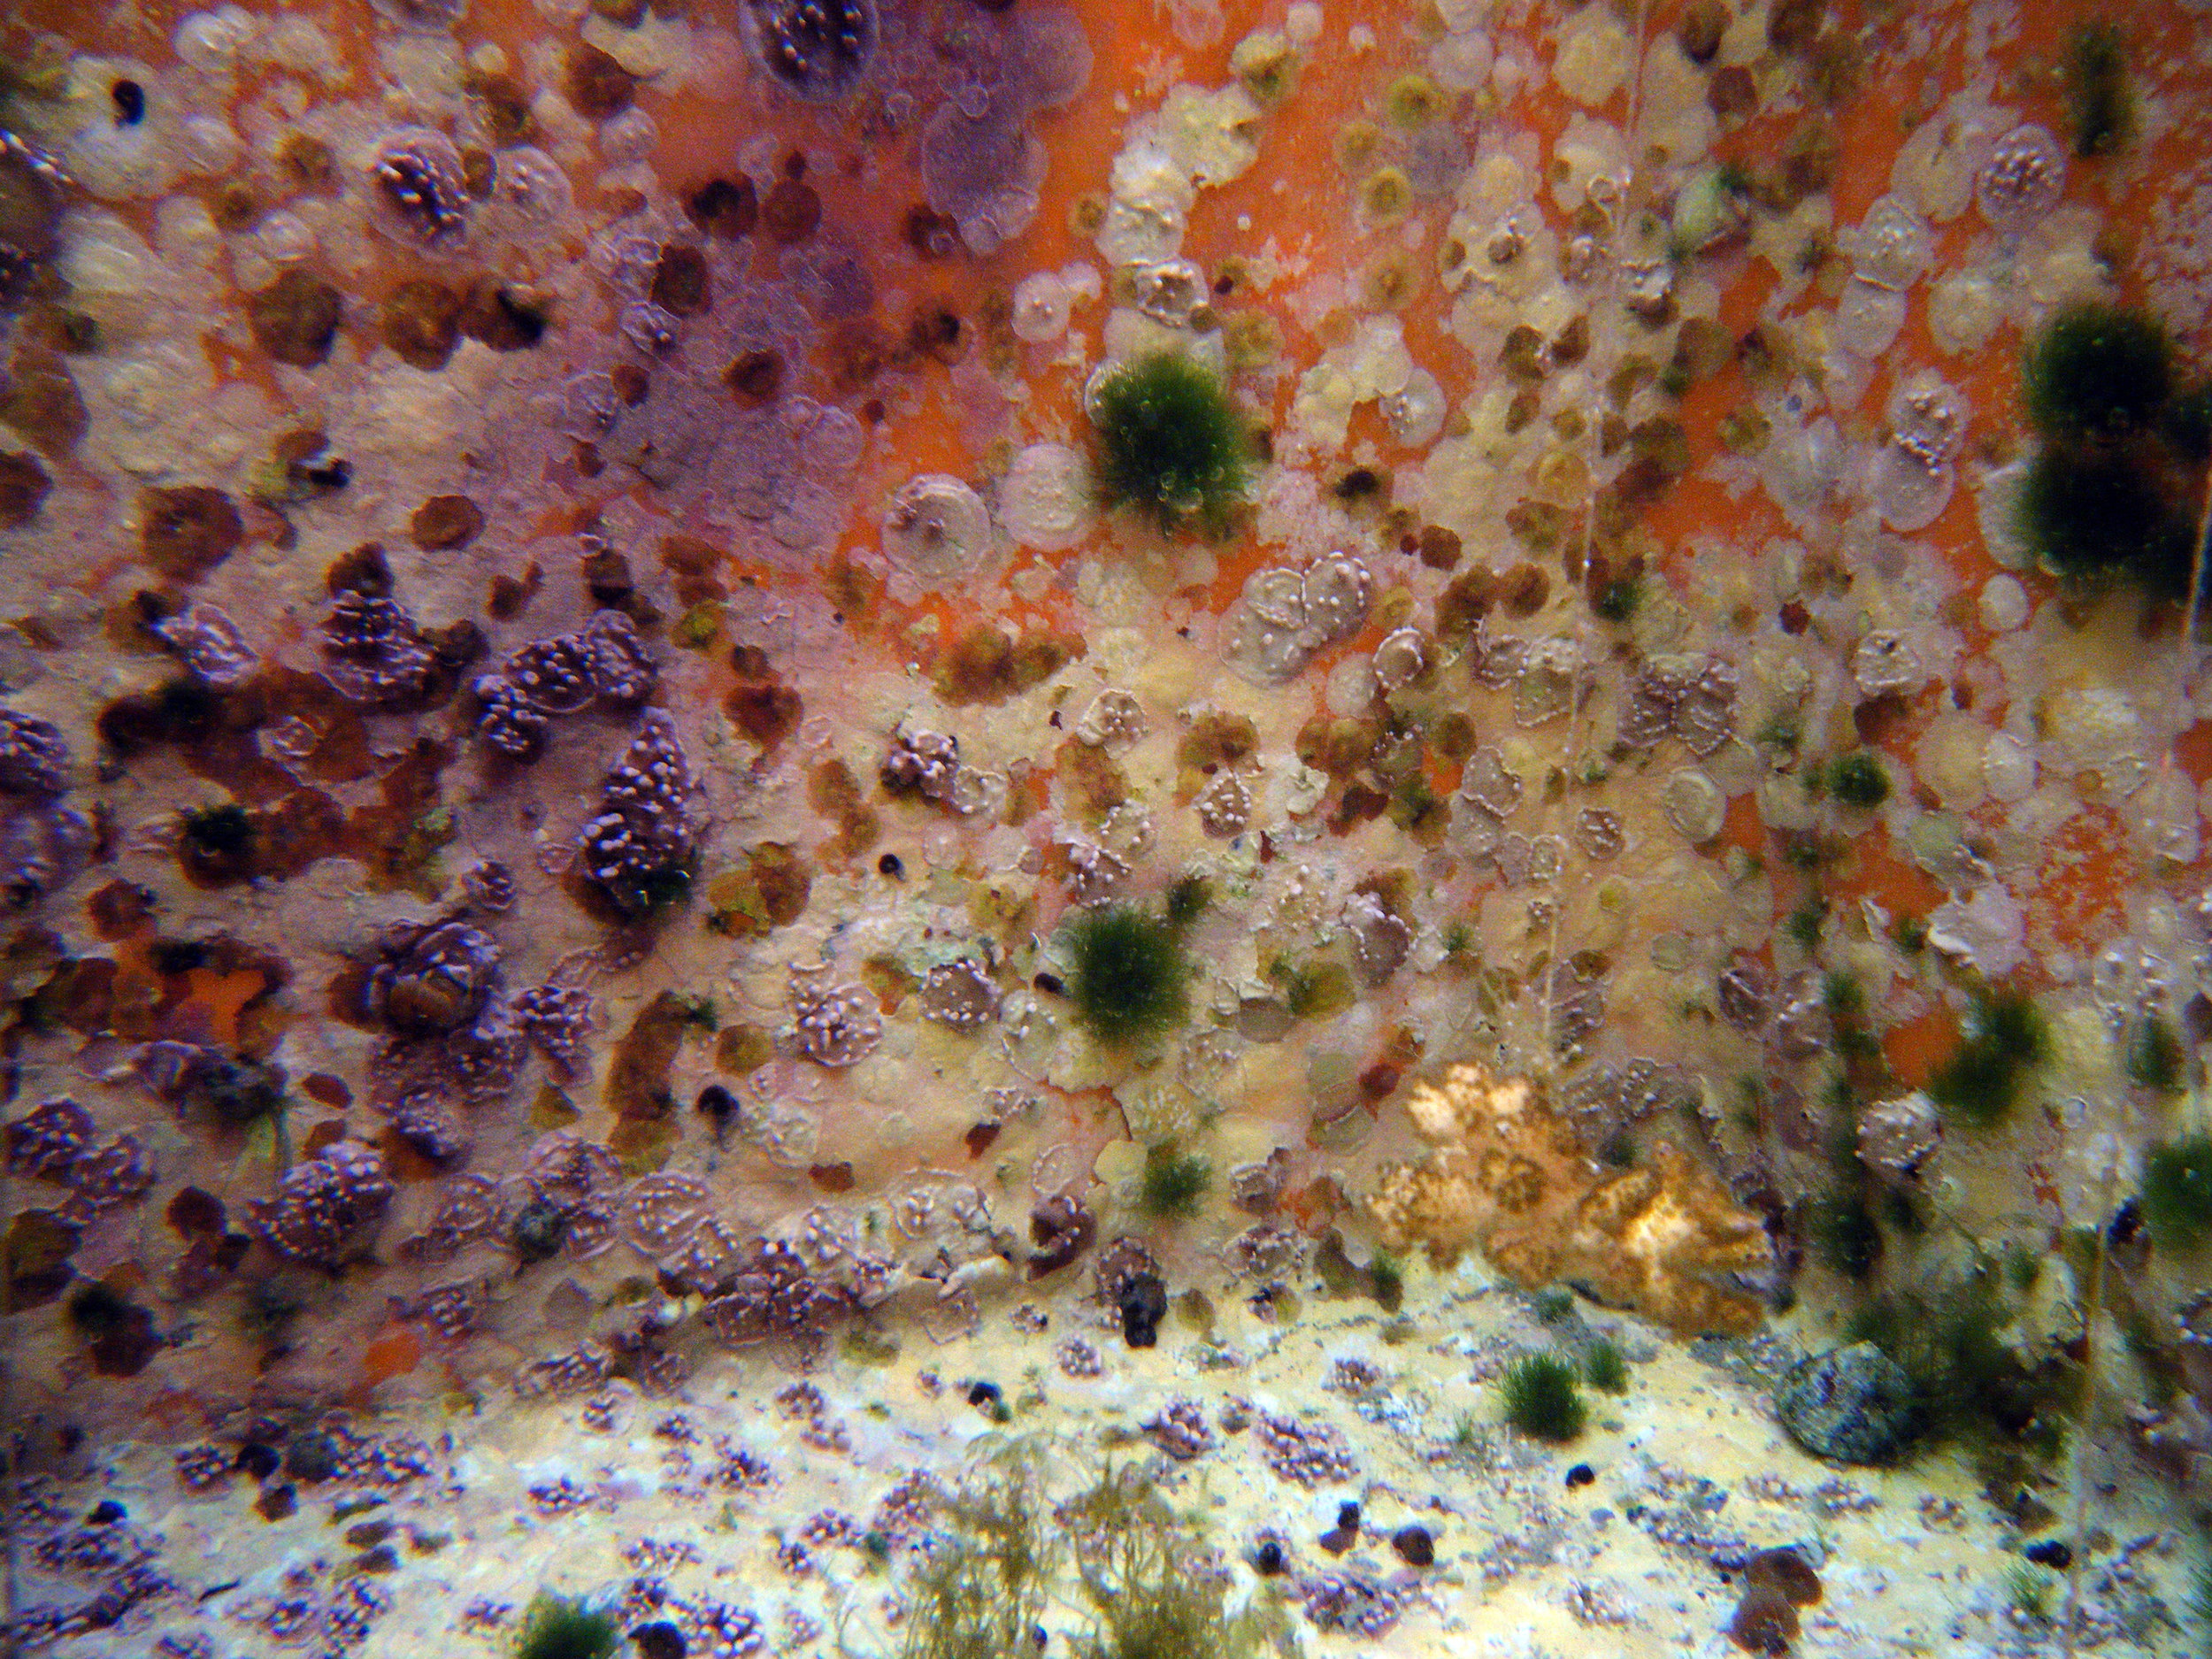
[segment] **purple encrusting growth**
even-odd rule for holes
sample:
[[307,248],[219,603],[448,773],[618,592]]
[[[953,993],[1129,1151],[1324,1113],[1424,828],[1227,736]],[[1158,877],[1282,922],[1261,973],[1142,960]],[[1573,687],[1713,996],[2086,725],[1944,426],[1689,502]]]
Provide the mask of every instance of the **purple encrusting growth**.
[[303,1264],[334,1272],[380,1223],[396,1191],[381,1156],[361,1142],[341,1141],[326,1148],[317,1157],[293,1166],[283,1177],[273,1199],[255,1201],[248,1207],[253,1230],[278,1256]]

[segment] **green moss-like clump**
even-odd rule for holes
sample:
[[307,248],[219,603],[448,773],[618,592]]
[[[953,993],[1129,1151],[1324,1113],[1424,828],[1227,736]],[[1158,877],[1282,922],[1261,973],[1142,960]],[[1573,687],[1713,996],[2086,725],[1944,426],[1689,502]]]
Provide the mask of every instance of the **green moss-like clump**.
[[1025,1463],[1017,1457],[935,1504],[937,1546],[926,1557],[909,1588],[910,1610],[902,1652],[903,1659],[1006,1659],[1032,1651],[1032,1632],[1042,1619],[1061,1553],[1050,1523],[1049,1510]]
[[2031,546],[2054,572],[2085,578],[2136,570],[2154,590],[2185,592],[2191,538],[2187,524],[2160,487],[2156,477],[2124,453],[2062,445],[2044,449],[2033,458],[2019,495],[2021,529]]
[[1517,1431],[1531,1437],[1555,1443],[1571,1441],[1581,1433],[1587,1421],[1587,1407],[1578,1389],[1577,1370],[1571,1362],[1555,1355],[1536,1354],[1525,1356],[1509,1367],[1500,1384],[1507,1421]]
[[1211,1569],[1212,1555],[1205,1536],[1178,1520],[1152,1482],[1133,1470],[1107,1471],[1092,1488],[1058,1508],[1055,1517],[1071,1536],[1078,1583],[1093,1615],[1090,1628],[1073,1638],[1071,1650],[1080,1659],[1241,1659],[1260,1650],[1263,1632],[1257,1617],[1227,1610],[1228,1577]]
[[1191,1217],[1196,1213],[1200,1200],[1212,1181],[1211,1164],[1197,1155],[1181,1153],[1170,1142],[1148,1148],[1140,1192],[1140,1206],[1147,1215],[1161,1218]]
[[2162,324],[2143,310],[2084,302],[2063,308],[2047,322],[2026,354],[2023,376],[2026,412],[2039,434],[2049,440],[2117,439],[2145,429],[2156,421],[2174,391],[2173,347]]
[[1994,1263],[1985,1263],[1957,1280],[1879,1297],[1857,1312],[1847,1327],[1851,1341],[1872,1341],[1912,1379],[1920,1434],[1932,1443],[1955,1443],[1976,1454],[1985,1467],[2017,1467],[2054,1456],[2062,1447],[2069,1414],[2078,1402],[2078,1373],[2058,1351],[2023,1354],[2004,1334],[2014,1310],[1997,1290],[2002,1274]]
[[2044,1057],[2048,1045],[2042,1018],[2026,996],[2008,993],[1978,1001],[1966,1020],[1963,1041],[1930,1081],[1927,1094],[1952,1119],[1971,1127],[1989,1128],[2004,1120],[2012,1112],[2024,1074]]
[[1870,1277],[1881,1256],[1885,1241],[1880,1228],[1862,1191],[1840,1189],[1818,1201],[1813,1208],[1811,1233],[1819,1259],[1830,1269],[1845,1277],[1862,1281]]
[[1827,791],[1839,803],[1855,810],[1870,810],[1885,802],[1890,796],[1892,787],[1888,773],[1872,750],[1860,749],[1835,759],[1824,772]]
[[2132,100],[2127,82],[2124,38],[2116,25],[2101,22],[2076,26],[2067,41],[2064,84],[2065,102],[2073,133],[2075,156],[2085,159],[2110,153],[2123,146],[2133,130]]
[[2139,1204],[2157,1246],[2167,1250],[2193,1249],[2212,1235],[2212,1135],[2200,1134],[2158,1148],[2147,1158]]
[[515,1659],[610,1659],[623,1639],[619,1625],[612,1612],[592,1609],[583,1602],[541,1593],[532,1604],[515,1653]]
[[1403,1268],[1396,1258],[1386,1253],[1378,1252],[1370,1264],[1368,1271],[1371,1295],[1383,1311],[1394,1314],[1402,1307],[1404,1294]]
[[1107,1470],[1087,1489],[1055,1506],[1042,1491],[1036,1448],[1008,1447],[970,1482],[933,1504],[933,1545],[911,1580],[902,1659],[1016,1659],[1033,1653],[1048,1607],[1069,1604],[1066,1581],[1070,1567],[1090,1623],[1071,1638],[1070,1651],[1080,1659],[1243,1659],[1259,1651],[1268,1632],[1258,1615],[1228,1611],[1228,1578],[1213,1570],[1210,1540],[1173,1513],[1153,1482],[1134,1470]]
[[1094,1039],[1121,1048],[1163,1033],[1180,1023],[1187,1014],[1189,967],[1174,926],[1131,904],[1086,909],[1070,924],[1064,940],[1071,967],[1065,988],[1078,1018]]
[[2146,310],[2091,303],[2064,307],[2046,324],[2023,358],[2023,393],[2026,413],[2045,443],[2032,462],[2019,496],[2017,527],[2045,564],[2062,575],[2090,580],[2127,573],[2154,593],[2174,598],[2187,593],[2195,549],[2192,489],[2212,415],[2199,389],[2181,388],[2172,341],[2162,323]]
[[1166,531],[1194,522],[1210,533],[1220,533],[1243,489],[1252,457],[1249,434],[1219,380],[1205,367],[1179,353],[1165,352],[1125,364],[1107,376],[1094,394],[1092,413],[1099,441],[1098,480],[1102,495],[1108,506],[1133,506]]
[[1630,576],[1612,579],[1599,588],[1592,603],[1593,611],[1602,619],[1617,625],[1624,624],[1632,619],[1640,606],[1643,595],[1642,583],[1640,578]]
[[1624,1394],[1629,1387],[1630,1375],[1625,1356],[1617,1343],[1607,1338],[1599,1338],[1587,1348],[1583,1356],[1584,1375],[1592,1386],[1609,1394]]
[[1178,879],[1168,889],[1164,898],[1163,913],[1169,926],[1179,932],[1187,930],[1211,903],[1213,895],[1211,884],[1204,876],[1193,872]]

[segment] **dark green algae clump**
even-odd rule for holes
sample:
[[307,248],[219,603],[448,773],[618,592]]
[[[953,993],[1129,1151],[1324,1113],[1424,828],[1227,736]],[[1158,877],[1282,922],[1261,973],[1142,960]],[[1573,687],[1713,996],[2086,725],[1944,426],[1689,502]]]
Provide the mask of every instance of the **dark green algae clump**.
[[1125,364],[1107,373],[1093,394],[1091,412],[1098,440],[1097,480],[1102,501],[1109,507],[1133,507],[1165,532],[1194,525],[1210,534],[1222,533],[1244,489],[1254,454],[1250,434],[1217,377],[1203,365],[1179,353],[1164,352]]
[[2087,302],[2062,308],[2044,325],[2023,358],[2024,411],[2041,442],[2019,494],[2019,532],[2047,568],[2061,575],[2092,583],[2125,575],[2154,596],[2177,599],[2190,593],[2198,538],[2196,510],[2202,488],[2206,388],[2184,385],[2170,335],[2162,320],[2143,309]]

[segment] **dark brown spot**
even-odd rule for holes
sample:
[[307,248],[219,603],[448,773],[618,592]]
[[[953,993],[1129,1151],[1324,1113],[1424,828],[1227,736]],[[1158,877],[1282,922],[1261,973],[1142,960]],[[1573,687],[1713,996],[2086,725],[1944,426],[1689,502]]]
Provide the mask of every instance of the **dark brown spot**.
[[776,182],[762,206],[761,223],[771,240],[786,246],[799,243],[811,235],[819,224],[822,213],[820,198],[813,188],[796,179],[787,177]]
[[855,1174],[850,1162],[811,1165],[810,1169],[810,1178],[819,1190],[828,1194],[837,1194],[851,1192],[855,1185]]
[[265,1488],[255,1502],[254,1509],[265,1521],[273,1522],[286,1518],[297,1511],[296,1488],[289,1482]]
[[461,297],[436,280],[416,279],[403,284],[386,299],[380,311],[380,332],[383,343],[411,367],[434,372],[444,367],[457,342],[462,305]]
[[98,937],[110,942],[140,934],[151,921],[157,902],[153,890],[137,884],[119,879],[109,882],[91,895],[87,902],[87,911]]
[[[726,589],[718,574],[727,559],[723,549],[697,537],[679,534],[663,538],[660,563],[672,573],[678,599],[686,605],[695,605],[726,597]],[[748,675],[741,670],[741,678],[773,679],[762,655],[762,673]]]
[[703,229],[720,240],[733,241],[752,234],[760,215],[757,188],[750,178],[741,174],[736,180],[713,178],[693,193],[687,204],[690,218]]
[[42,349],[21,353],[11,374],[0,382],[0,419],[50,459],[59,459],[73,451],[88,428],[88,416],[73,379],[63,359]]
[[141,496],[142,555],[147,564],[165,578],[185,584],[197,580],[228,557],[243,541],[243,524],[235,504],[225,491],[204,486],[148,488]]
[[321,140],[303,133],[293,133],[285,140],[278,155],[284,169],[300,186],[313,192],[326,189],[336,181],[335,158],[329,146]]
[[26,452],[0,452],[0,527],[13,529],[28,526],[37,515],[52,481],[36,458]]
[[365,543],[334,559],[325,572],[325,589],[334,597],[347,591],[357,592],[368,597],[388,597],[394,586],[391,572],[379,543]]
[[486,521],[482,510],[465,495],[452,495],[432,497],[415,511],[411,521],[411,534],[417,546],[426,550],[446,550],[465,546],[480,534]]
[[228,234],[242,234],[258,221],[262,212],[262,200],[251,186],[242,181],[234,180],[225,184],[215,192],[211,206],[211,216],[219,229]]
[[1486,566],[1476,566],[1454,580],[1439,596],[1436,605],[1436,630],[1440,637],[1448,640],[1468,638],[1498,601],[1500,591],[1497,574]]
[[1345,718],[1315,717],[1303,725],[1294,739],[1294,750],[1302,763],[1341,781],[1371,759],[1381,733],[1373,723]]
[[1686,58],[1701,65],[1709,61],[1717,51],[1732,14],[1723,0],[1694,0],[1677,24],[1678,40]]
[[628,363],[618,363],[609,370],[610,379],[618,396],[626,407],[634,408],[642,404],[650,392],[651,378],[641,366]]
[[1756,110],[1758,102],[1756,84],[1748,68],[1740,65],[1731,65],[1715,73],[1709,86],[1708,104],[1716,115],[1724,118],[1747,117]]
[[910,321],[907,342],[909,352],[915,357],[927,357],[949,365],[961,356],[963,327],[957,316],[940,305],[918,311]]
[[1457,566],[1463,553],[1462,538],[1455,532],[1437,526],[1427,526],[1419,532],[1418,540],[1419,558],[1426,568],[1440,571],[1450,571]]
[[1826,12],[1826,0],[1777,0],[1768,14],[1767,36],[1768,45],[1778,53],[1793,53],[1810,46],[1818,35]]
[[1178,766],[1209,775],[1222,767],[1240,764],[1257,752],[1257,726],[1248,717],[1215,712],[1199,717],[1178,745]]
[[267,287],[248,297],[249,323],[257,343],[270,358],[290,366],[315,367],[327,360],[342,320],[343,308],[338,290],[328,282],[297,269],[285,272]]
[[772,749],[795,729],[803,715],[803,706],[800,694],[790,687],[772,683],[741,685],[733,690],[725,704],[729,718],[744,734],[765,749]]
[[710,308],[710,280],[705,258],[698,249],[682,244],[664,245],[656,267],[649,297],[676,317],[687,317],[704,312]]
[[773,349],[756,349],[741,354],[733,361],[725,377],[737,402],[743,407],[757,408],[773,400],[781,387],[784,368],[782,357]]
[[1539,566],[1524,563],[1513,567],[1505,572],[1502,603],[1508,614],[1524,619],[1535,614],[1548,600],[1550,582],[1548,575]]
[[548,325],[548,312],[544,304],[503,286],[480,282],[472,287],[461,309],[457,325],[463,334],[499,352],[534,348],[542,339]]
[[488,75],[475,88],[484,105],[485,124],[491,136],[503,145],[520,142],[532,130],[533,123],[528,96],[519,82],[504,73]]
[[219,1199],[198,1187],[188,1186],[179,1189],[165,1209],[165,1218],[172,1228],[184,1237],[222,1232],[226,1219],[226,1208]]
[[960,247],[957,220],[918,203],[909,210],[903,220],[903,234],[908,243],[919,257],[928,260],[949,257]]
[[[629,1129],[632,1146],[645,1146],[672,1133],[664,1123],[675,1108],[669,1079],[684,1035],[692,1025],[691,1004],[673,991],[663,991],[639,1012],[630,1027],[614,1047],[603,1099],[621,1122],[614,1134],[618,1147],[625,1128]],[[649,1127],[658,1133],[641,1133]]]
[[534,562],[521,578],[503,572],[495,577],[491,584],[487,603],[488,613],[495,620],[510,620],[519,615],[542,583],[542,574],[539,566]]
[[580,42],[568,48],[564,65],[564,90],[571,104],[587,119],[602,122],[629,110],[634,100],[637,78],[603,50]]
[[1085,656],[1087,648],[1083,641],[1034,631],[1015,638],[986,622],[972,627],[956,640],[937,664],[933,678],[940,697],[954,706],[981,703],[995,703],[1044,684],[1069,661]]

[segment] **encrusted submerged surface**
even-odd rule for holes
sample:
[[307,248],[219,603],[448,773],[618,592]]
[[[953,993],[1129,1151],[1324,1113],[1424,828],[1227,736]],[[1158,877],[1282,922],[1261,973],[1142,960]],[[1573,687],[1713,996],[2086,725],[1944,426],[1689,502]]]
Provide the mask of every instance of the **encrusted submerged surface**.
[[[0,23],[0,1048],[6,1056],[6,1370],[24,1646],[71,1654],[499,1650],[547,1587],[718,1655],[917,1647],[908,1591],[965,1478],[1026,1457],[1056,1500],[1102,1457],[1144,1460],[1268,1640],[1414,1651],[2006,1653],[2187,1647],[2212,1433],[2200,1260],[2187,1244],[2212,1006],[2204,665],[2175,552],[2202,502],[2212,119],[2186,5],[2138,9],[2116,44],[1977,4],[1339,5],[1179,0],[1158,15],[1027,0],[603,0],[554,9],[391,0],[88,19],[36,0]],[[2139,359],[2093,421],[2020,393],[2037,330],[2092,305]],[[1203,503],[1130,495],[1177,459],[1104,394],[1165,353],[1210,426]],[[1591,1379],[1589,1428],[1556,1448],[1506,1426],[1500,1379],[1540,1351]],[[2040,568],[2061,485],[2111,559]],[[2073,133],[2064,64],[2099,65],[2099,136]],[[1808,1410],[1878,1375],[1881,1432]],[[1098,985],[1103,926],[1146,982]]]

